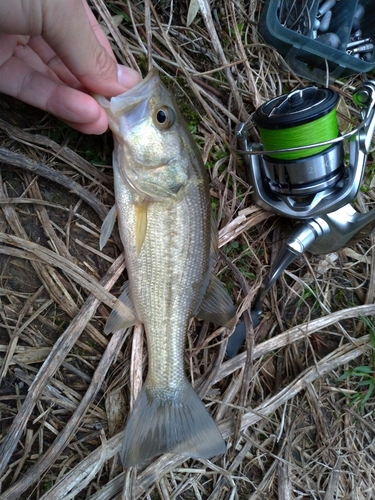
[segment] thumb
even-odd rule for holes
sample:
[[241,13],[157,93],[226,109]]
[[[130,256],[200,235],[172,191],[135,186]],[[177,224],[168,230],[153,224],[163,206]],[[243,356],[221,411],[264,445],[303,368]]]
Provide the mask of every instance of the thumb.
[[117,65],[109,43],[102,30],[88,6],[85,0],[64,0],[64,2],[50,2],[41,0],[44,5],[43,26],[43,37],[50,45],[63,62],[75,76],[88,90],[108,97],[116,95],[126,91],[141,80],[141,76],[133,69]]

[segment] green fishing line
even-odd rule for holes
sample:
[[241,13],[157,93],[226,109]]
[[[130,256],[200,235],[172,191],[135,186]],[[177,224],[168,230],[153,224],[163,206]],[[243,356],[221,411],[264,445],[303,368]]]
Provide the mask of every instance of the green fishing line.
[[[339,133],[336,108],[335,108],[319,119],[300,125],[293,127],[273,129],[267,129],[258,127],[262,140],[264,151],[272,150],[293,148],[328,141],[338,137]],[[307,149],[281,153],[269,154],[269,157],[286,160],[292,160],[310,156],[321,152],[330,147],[330,145],[325,145]]]

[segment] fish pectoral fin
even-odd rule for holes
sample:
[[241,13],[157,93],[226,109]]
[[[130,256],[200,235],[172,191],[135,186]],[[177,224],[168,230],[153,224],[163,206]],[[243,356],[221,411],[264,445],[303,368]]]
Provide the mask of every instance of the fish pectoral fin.
[[113,332],[124,328],[128,328],[136,324],[140,323],[137,317],[132,303],[129,294],[129,284],[130,283],[126,282],[122,289],[122,293],[115,303],[113,308],[109,316],[106,324],[104,329],[104,333],[108,334]]
[[235,316],[236,314],[236,308],[231,297],[220,280],[213,275],[212,274],[206,291],[196,316],[201,319],[207,320],[216,324],[230,328],[234,327],[236,320]]
[[156,390],[148,388],[147,379],[144,386],[125,427],[121,453],[122,464],[126,469],[133,465],[149,463],[153,459],[167,452],[176,453],[186,457],[197,458],[208,458],[225,453],[226,445],[218,428],[202,402],[189,383],[185,378],[179,391],[175,392],[169,397],[167,389]]
[[135,227],[136,245],[136,249],[138,255],[143,244],[146,234],[147,226],[147,216],[148,202],[143,202],[135,205]]
[[116,220],[117,216],[117,212],[116,205],[114,205],[110,210],[104,220],[101,227],[101,233],[99,243],[100,250],[102,250],[103,249],[112,233]]

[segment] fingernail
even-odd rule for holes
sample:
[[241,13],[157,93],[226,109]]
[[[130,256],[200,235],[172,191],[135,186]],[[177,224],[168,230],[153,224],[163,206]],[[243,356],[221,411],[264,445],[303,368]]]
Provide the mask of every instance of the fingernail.
[[122,65],[118,64],[117,67],[117,71],[118,83],[124,87],[127,87],[127,82],[126,75],[124,69],[125,67]]
[[118,64],[118,83],[123,86],[127,91],[141,81],[141,75],[135,70],[126,66]]

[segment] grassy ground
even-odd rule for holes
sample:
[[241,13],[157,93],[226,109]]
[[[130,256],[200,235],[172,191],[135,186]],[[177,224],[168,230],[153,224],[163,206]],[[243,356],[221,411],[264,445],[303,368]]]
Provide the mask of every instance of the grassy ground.
[[[216,419],[229,447],[226,455],[212,460],[184,460],[173,455],[164,455],[143,471],[123,471],[118,458],[122,431],[129,407],[147,367],[142,327],[104,337],[104,322],[124,280],[121,247],[116,234],[102,253],[98,248],[101,221],[113,202],[110,134],[94,138],[81,136],[48,115],[0,95],[0,159],[2,163],[0,189],[0,325],[1,499],[207,499],[320,499],[374,499],[375,470],[374,379],[375,362],[374,241],[373,236],[327,256],[305,255],[290,266],[266,299],[260,326],[248,332],[247,345],[231,360],[224,359],[226,332],[201,322],[193,323],[186,351],[186,367],[196,389]],[[261,1],[221,1],[197,16],[187,28],[188,2],[154,1],[154,9],[139,3],[93,0],[93,8],[104,24],[119,60],[140,69],[144,76],[150,65],[157,66],[176,97],[201,150],[210,175],[212,204],[218,219],[221,256],[216,271],[236,299],[240,312],[250,305],[291,223],[253,205],[244,167],[238,154],[234,131],[237,122],[249,120],[251,114],[263,101],[307,83],[281,67],[281,56],[263,43],[257,31]],[[351,98],[352,90],[369,75],[354,75],[332,85],[341,94],[340,126],[343,131],[356,118]],[[356,209],[370,211],[375,200],[373,154],[369,155],[364,187],[355,200]]]

